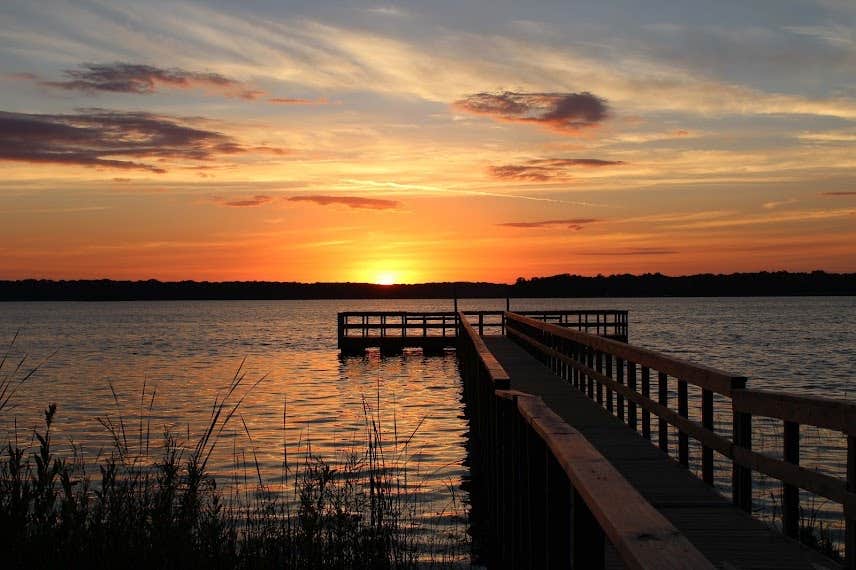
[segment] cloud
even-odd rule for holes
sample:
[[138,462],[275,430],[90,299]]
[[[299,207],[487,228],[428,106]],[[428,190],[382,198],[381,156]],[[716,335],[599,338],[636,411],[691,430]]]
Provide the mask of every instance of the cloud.
[[256,195],[249,198],[232,200],[227,199],[220,197],[214,197],[213,201],[223,206],[232,207],[258,207],[270,202],[274,199],[267,195]]
[[557,159],[533,159],[522,164],[494,165],[489,166],[488,170],[491,175],[497,178],[509,180],[517,180],[533,182],[566,181],[570,178],[568,171],[578,167],[583,168],[597,168],[624,165],[624,161],[613,161],[589,158],[559,158]]
[[774,201],[770,201],[763,204],[762,207],[765,209],[774,209],[786,205],[797,203],[799,200],[795,198],[790,198],[781,200]]
[[631,249],[620,251],[613,250],[607,251],[600,251],[578,252],[578,255],[591,256],[629,256],[652,255],[671,255],[681,253],[676,250],[656,248],[631,248]]
[[160,161],[171,159],[206,160],[224,154],[232,154],[246,151],[233,138],[218,132],[191,127],[180,123],[178,119],[142,112],[128,112],[87,109],[74,114],[29,114],[0,111],[0,160],[33,163],[47,163],[122,169],[136,169],[162,173],[166,171],[163,166],[138,161],[142,159],[156,159]]
[[[70,91],[77,91],[92,94],[100,92],[134,94],[154,94],[164,88],[175,89],[201,89],[228,97],[249,100],[256,100],[268,95],[265,91],[255,89],[243,82],[218,73],[191,71],[178,68],[165,68],[144,64],[121,62],[112,63],[83,63],[78,68],[64,70],[63,73],[67,79],[62,81],[53,81],[43,80],[33,73],[22,73],[7,75],[11,79],[30,80],[48,87]],[[316,99],[277,97],[268,97],[266,101],[273,104],[294,105],[320,105],[329,103],[325,98]]]
[[177,68],[164,68],[148,65],[123,62],[101,64],[95,63],[83,63],[76,69],[68,69],[63,72],[67,79],[63,81],[39,81],[42,85],[70,91],[80,91],[88,93],[103,92],[138,94],[151,94],[156,92],[162,87],[177,89],[201,88],[220,93],[227,96],[253,100],[263,93],[249,88],[243,83],[217,73],[189,71]]
[[512,122],[531,123],[564,133],[573,134],[595,127],[609,117],[609,110],[604,100],[588,92],[574,93],[532,93],[505,91],[500,93],[483,92],[469,95],[453,103],[456,108],[469,113],[487,115],[497,120]]
[[267,99],[268,103],[287,105],[328,105],[330,101],[325,98],[311,99],[299,98],[272,97]]
[[564,226],[568,229],[580,230],[583,229],[584,225],[598,222],[602,220],[591,218],[573,218],[569,219],[564,219],[548,220],[528,222],[507,222],[496,224],[500,226],[519,228],[542,228],[560,226]]
[[345,205],[351,208],[381,210],[399,208],[400,202],[392,200],[360,197],[346,196],[312,195],[306,195],[304,196],[294,196],[288,199],[294,202],[312,202],[322,206],[337,204]]
[[825,196],[839,197],[850,196],[856,196],[856,191],[832,191],[828,192],[823,192],[818,195]]

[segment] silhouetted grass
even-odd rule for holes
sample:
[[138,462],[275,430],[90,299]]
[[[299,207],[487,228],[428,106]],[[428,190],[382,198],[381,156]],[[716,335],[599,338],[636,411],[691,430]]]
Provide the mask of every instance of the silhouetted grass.
[[[114,442],[110,455],[89,466],[73,448],[68,457],[59,457],[53,449],[52,428],[58,407],[53,403],[44,411],[44,424],[28,450],[8,441],[0,460],[0,550],[3,568],[398,568],[451,566],[466,542],[462,531],[440,538],[436,550],[426,554],[420,543],[420,506],[408,479],[406,448],[417,431],[399,441],[396,424],[390,443],[385,442],[378,414],[364,401],[365,437],[361,448],[351,449],[342,465],[336,467],[311,452],[308,443],[295,465],[289,465],[287,444],[283,441],[282,483],[276,492],[263,479],[252,434],[237,410],[252,387],[244,388],[246,378],[240,369],[222,396],[215,400],[206,429],[192,446],[179,441],[173,433],[165,430],[158,445],[151,445],[151,410],[156,395],[143,388],[135,434],[122,415],[98,418]],[[239,467],[246,452],[233,449],[235,471],[232,478],[244,483],[222,488],[206,468],[225,426],[239,418],[250,443],[254,473]],[[118,410],[120,400],[110,386]]]

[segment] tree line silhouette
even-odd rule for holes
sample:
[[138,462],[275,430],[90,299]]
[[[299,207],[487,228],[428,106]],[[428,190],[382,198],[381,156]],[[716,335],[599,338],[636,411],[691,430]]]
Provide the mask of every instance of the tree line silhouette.
[[197,281],[164,282],[156,280],[131,281],[113,280],[42,280],[33,279],[0,281],[0,301],[39,301],[58,300],[81,301],[136,300],[264,300],[287,299],[372,299],[548,297],[642,297],[843,295],[856,295],[856,273],[828,273],[820,270],[807,273],[778,271],[770,272],[669,276],[658,273],[637,275],[626,274],[587,276],[565,274],[546,277],[518,278],[514,284],[482,282],[441,282],[414,284],[381,285],[365,283],[317,283],[246,281],[217,282]]

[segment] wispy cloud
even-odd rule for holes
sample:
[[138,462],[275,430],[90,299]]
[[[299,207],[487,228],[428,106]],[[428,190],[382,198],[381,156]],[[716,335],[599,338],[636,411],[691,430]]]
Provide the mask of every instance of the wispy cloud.
[[774,209],[786,205],[797,203],[799,200],[795,198],[790,198],[786,199],[774,201],[767,202],[762,205],[764,209]]
[[267,101],[274,104],[287,105],[326,105],[330,103],[326,98],[311,99],[301,98],[272,97],[267,99]]
[[322,206],[333,205],[344,205],[352,208],[363,209],[382,210],[395,209],[400,206],[400,202],[394,200],[348,196],[312,195],[304,195],[300,196],[293,196],[287,200],[297,202],[311,202]]
[[613,161],[589,158],[558,158],[554,159],[533,159],[521,164],[491,165],[488,169],[490,174],[494,177],[502,179],[535,182],[565,181],[570,179],[570,171],[576,168],[596,168],[623,165],[624,161]]
[[161,173],[167,170],[162,166],[138,161],[142,159],[174,159],[207,160],[219,155],[245,152],[244,148],[231,137],[222,133],[196,128],[183,124],[175,118],[141,112],[126,112],[91,109],[72,114],[33,114],[0,112],[0,160],[36,163],[49,163],[124,169],[138,169]]
[[256,207],[264,205],[271,202],[273,198],[267,195],[256,195],[248,198],[234,199],[228,199],[221,197],[216,197],[211,199],[216,203],[228,207]]
[[823,192],[818,195],[824,196],[837,197],[856,196],[856,191],[832,191],[828,192]]
[[608,118],[609,112],[605,100],[588,92],[574,93],[532,93],[505,91],[500,93],[483,92],[469,95],[453,104],[456,109],[475,114],[486,115],[498,120],[510,122],[531,123],[564,133],[574,134],[595,127]]
[[612,250],[594,251],[578,252],[577,255],[592,256],[646,256],[671,255],[681,253],[677,250],[660,248],[649,248],[633,248],[622,250]]
[[496,224],[500,226],[518,228],[535,228],[560,227],[565,227],[566,229],[581,230],[585,225],[602,221],[594,218],[571,218],[569,219],[563,219],[547,220],[524,222],[507,222]]

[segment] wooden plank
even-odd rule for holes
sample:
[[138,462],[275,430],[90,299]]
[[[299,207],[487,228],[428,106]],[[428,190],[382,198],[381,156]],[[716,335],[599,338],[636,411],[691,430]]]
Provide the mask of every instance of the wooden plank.
[[[626,361],[631,361],[685,380],[699,387],[706,388],[723,395],[730,395],[732,390],[744,387],[746,379],[720,370],[668,356],[647,349],[589,334],[541,322],[515,313],[509,313],[507,320],[507,327],[513,327],[513,323],[517,322],[591,347],[614,355]],[[526,334],[518,330],[519,334]]]

